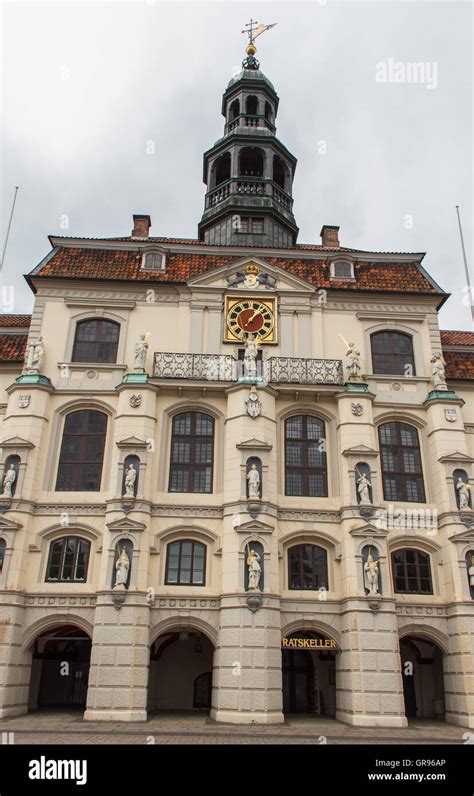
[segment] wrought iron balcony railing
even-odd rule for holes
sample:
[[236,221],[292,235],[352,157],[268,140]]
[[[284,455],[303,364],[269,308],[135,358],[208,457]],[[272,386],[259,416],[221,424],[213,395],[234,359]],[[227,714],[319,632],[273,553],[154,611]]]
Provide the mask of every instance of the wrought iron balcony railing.
[[256,363],[256,370],[252,373],[247,372],[243,361],[237,359],[231,355],[217,355],[155,352],[154,357],[153,376],[157,378],[220,381],[233,382],[245,377],[254,378],[259,382],[342,385],[344,382],[342,364],[340,360],[325,359],[278,357],[271,357],[265,361]]

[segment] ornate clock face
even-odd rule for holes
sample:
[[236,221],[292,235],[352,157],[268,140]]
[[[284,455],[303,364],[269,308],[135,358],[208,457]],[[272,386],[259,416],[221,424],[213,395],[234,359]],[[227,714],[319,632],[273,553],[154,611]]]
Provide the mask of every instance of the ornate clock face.
[[226,311],[226,341],[240,341],[245,340],[248,334],[253,334],[263,342],[275,342],[275,325],[274,300],[262,300],[255,298],[227,298]]

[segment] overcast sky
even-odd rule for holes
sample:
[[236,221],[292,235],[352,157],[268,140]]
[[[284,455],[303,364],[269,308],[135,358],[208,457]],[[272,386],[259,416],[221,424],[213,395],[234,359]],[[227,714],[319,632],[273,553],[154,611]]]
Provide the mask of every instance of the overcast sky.
[[[30,312],[33,298],[23,278],[50,250],[47,234],[99,237],[130,235],[133,213],[150,213],[153,235],[195,237],[203,207],[202,154],[222,135],[221,96],[231,75],[241,66],[246,39],[240,32],[250,18],[279,25],[256,40],[262,71],[271,79],[281,100],[276,133],[298,159],[294,190],[294,211],[300,230],[299,243],[318,243],[322,223],[340,225],[341,245],[372,250],[428,252],[423,265],[439,284],[453,295],[439,316],[442,328],[471,329],[470,312],[462,297],[465,281],[455,205],[460,204],[469,266],[472,262],[472,4],[468,2],[334,2],[176,2],[169,3],[140,0],[133,2],[2,3],[2,123],[1,241],[3,245],[15,184],[20,186],[2,278],[3,285],[15,285],[15,306],[2,311]],[[424,82],[396,82],[410,63],[424,64]]]

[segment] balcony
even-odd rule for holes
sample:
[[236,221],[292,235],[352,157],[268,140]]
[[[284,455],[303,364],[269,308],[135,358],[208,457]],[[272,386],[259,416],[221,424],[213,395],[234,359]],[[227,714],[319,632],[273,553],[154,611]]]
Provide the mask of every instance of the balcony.
[[[161,379],[180,379],[229,382],[235,382],[247,376],[244,369],[244,363],[231,355],[205,355],[199,354],[154,352],[153,377]],[[257,363],[256,380],[260,383],[317,385],[315,384],[344,385],[342,364],[341,360],[285,357],[271,357],[265,361]]]
[[205,201],[205,209],[207,210],[214,207],[232,196],[235,202],[235,197],[257,197],[269,200],[269,206],[273,203],[288,213],[292,212],[293,200],[291,196],[281,189],[282,188],[270,179],[262,177],[247,175],[243,175],[239,177],[234,177],[221,183],[214,188],[208,191]]

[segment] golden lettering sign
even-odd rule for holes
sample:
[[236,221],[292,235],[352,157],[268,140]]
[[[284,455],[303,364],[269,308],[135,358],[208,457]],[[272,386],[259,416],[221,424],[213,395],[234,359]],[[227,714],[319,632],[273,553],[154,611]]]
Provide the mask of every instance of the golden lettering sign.
[[282,640],[282,648],[294,648],[317,649],[336,649],[337,647],[335,639],[295,638],[288,638],[284,637]]

